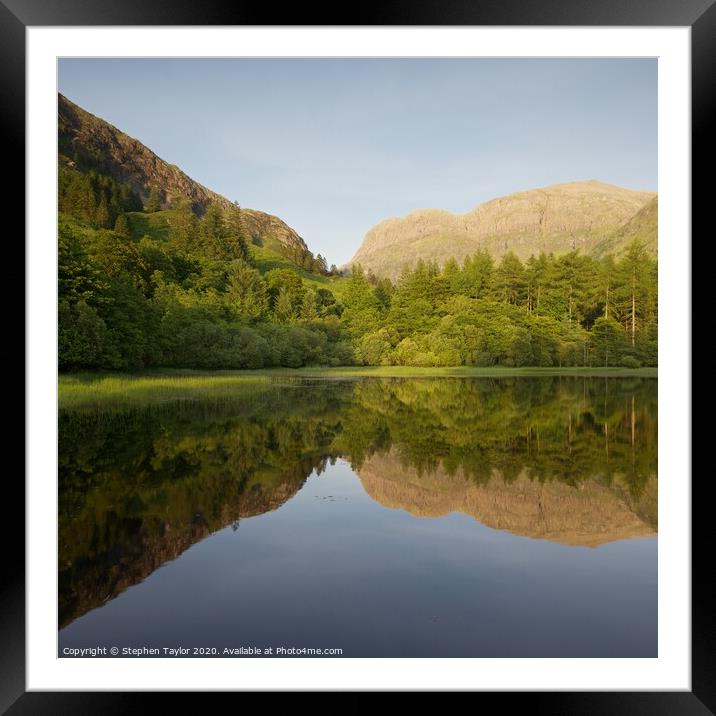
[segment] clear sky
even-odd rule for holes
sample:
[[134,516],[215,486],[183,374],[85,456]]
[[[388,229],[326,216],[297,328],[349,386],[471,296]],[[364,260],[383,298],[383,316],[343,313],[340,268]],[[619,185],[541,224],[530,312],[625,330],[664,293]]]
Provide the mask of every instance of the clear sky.
[[312,251],[339,265],[351,258],[368,228],[385,218],[404,215],[417,208],[436,207],[462,213],[496,196],[556,183],[594,179],[639,190],[657,190],[657,60],[651,59],[159,59],[62,59],[59,64],[59,90],[78,105],[112,123],[199,182],[242,205],[277,215],[302,234]]

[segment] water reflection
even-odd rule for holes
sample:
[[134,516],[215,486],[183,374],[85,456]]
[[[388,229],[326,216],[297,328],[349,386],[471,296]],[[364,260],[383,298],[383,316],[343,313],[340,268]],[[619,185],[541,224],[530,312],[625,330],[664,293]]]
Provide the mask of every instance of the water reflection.
[[[213,533],[230,526],[241,540],[242,519],[275,511],[300,491],[310,474],[319,476],[338,459],[347,461],[366,493],[379,505],[427,519],[459,512],[492,529],[563,545],[592,548],[625,539],[657,534],[657,381],[642,379],[549,378],[531,379],[445,379],[282,382],[268,385],[251,399],[104,415],[77,412],[60,414],[60,501],[59,608],[61,627],[105,603]],[[349,538],[339,519],[322,538],[329,542]],[[374,554],[372,569],[381,571],[381,553]],[[336,500],[329,487],[319,499]],[[368,536],[373,528],[369,517],[362,528]],[[350,541],[362,540],[353,524]],[[276,514],[274,524],[280,527],[283,510]]]

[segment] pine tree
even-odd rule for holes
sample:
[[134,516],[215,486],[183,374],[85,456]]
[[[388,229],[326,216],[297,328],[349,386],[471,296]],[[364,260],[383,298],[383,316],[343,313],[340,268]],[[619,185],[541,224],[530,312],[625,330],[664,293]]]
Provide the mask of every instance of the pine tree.
[[619,285],[615,293],[625,327],[629,335],[631,347],[635,347],[637,331],[641,326],[642,320],[648,312],[650,292],[649,287],[649,259],[643,244],[635,239],[629,246],[619,265]]
[[231,258],[227,243],[227,234],[223,211],[220,205],[212,202],[209,206],[201,222],[201,226],[200,230],[202,247],[204,252],[207,257],[217,260],[225,260]]
[[284,286],[279,291],[274,309],[274,313],[276,320],[280,323],[287,323],[291,322],[294,316],[294,312],[290,294]]
[[258,271],[241,259],[232,262],[228,275],[228,284],[226,295],[230,308],[238,317],[252,321],[258,320],[267,309],[268,303],[265,284]]
[[597,365],[602,365],[606,367],[617,365],[624,341],[624,333],[621,325],[611,318],[600,317],[595,322],[591,334],[591,342],[595,354]]
[[313,288],[308,289],[304,295],[300,315],[301,319],[307,322],[318,320],[317,301],[317,295]]
[[243,212],[236,201],[234,204],[225,214],[225,232],[226,250],[231,256],[225,258],[236,258],[241,259],[247,263],[252,263],[253,259],[248,244],[247,235],[244,224]]
[[160,211],[162,207],[162,197],[160,192],[156,187],[152,187],[148,198],[145,207],[145,212],[152,213]]
[[168,240],[171,245],[180,251],[189,252],[197,248],[199,237],[199,221],[192,209],[191,202],[187,197],[174,197],[172,201],[173,215],[169,217],[168,221],[169,225]]
[[112,226],[111,218],[107,199],[104,193],[102,193],[95,214],[95,219],[94,223],[98,226],[104,228],[108,228]]
[[355,338],[378,329],[380,325],[380,316],[378,300],[360,265],[353,265],[351,275],[345,293],[344,299],[346,307],[342,317],[343,322],[351,336]]
[[133,235],[130,224],[126,215],[127,214],[119,214],[116,220],[114,227],[114,233],[120,236],[125,239],[132,239]]
[[318,272],[324,274],[328,273],[328,267],[326,259],[319,253],[316,258],[316,267]]
[[494,286],[494,290],[499,299],[505,303],[517,305],[522,302],[526,287],[524,267],[518,257],[511,251],[504,255],[501,262],[495,272],[493,278]]

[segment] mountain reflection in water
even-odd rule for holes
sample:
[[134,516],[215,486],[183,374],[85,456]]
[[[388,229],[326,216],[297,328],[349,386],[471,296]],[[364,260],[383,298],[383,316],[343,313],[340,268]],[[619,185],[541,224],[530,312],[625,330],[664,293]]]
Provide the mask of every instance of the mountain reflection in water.
[[[438,518],[458,512],[492,529],[567,546],[595,548],[620,540],[657,535],[657,381],[646,379],[547,377],[494,379],[374,379],[355,381],[279,381],[246,400],[192,404],[104,415],[62,411],[60,415],[60,488],[59,611],[61,628],[106,603],[210,535],[231,525],[241,540],[241,520],[278,510],[301,490],[310,474],[327,476],[337,459],[346,461],[367,495],[384,508],[403,511],[417,518]],[[340,538],[340,520],[326,541]],[[349,510],[348,496],[336,509]]]

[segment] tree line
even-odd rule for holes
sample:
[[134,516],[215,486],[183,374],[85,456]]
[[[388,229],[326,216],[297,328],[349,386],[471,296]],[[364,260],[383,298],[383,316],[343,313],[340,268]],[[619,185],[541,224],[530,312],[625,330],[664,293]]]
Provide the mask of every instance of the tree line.
[[[255,266],[240,207],[224,208],[213,202],[199,218],[187,198],[172,199],[172,210],[164,212],[168,226],[166,238],[136,234],[136,214],[119,211],[111,230],[98,217],[98,207],[105,202],[105,191],[114,192],[115,183],[98,175],[74,173],[61,195],[58,234],[58,337],[59,365],[62,370],[100,369],[135,370],[153,366],[187,367],[211,369],[319,364],[336,365],[352,362],[352,350],[339,325],[340,307],[330,290],[308,285],[294,270],[279,268],[261,274]],[[148,200],[145,213],[156,213],[156,203]]]
[[434,263],[419,261],[413,268],[405,269],[396,283],[364,273],[360,266],[354,266],[346,294],[342,321],[354,344],[357,361],[371,365],[586,366],[657,365],[657,263],[636,240],[617,261],[611,255],[599,261],[575,251],[559,256],[543,253],[524,262],[510,251],[497,263],[487,251],[477,251],[460,265],[452,258],[441,268]]
[[[574,252],[558,257],[542,254],[523,263],[510,252],[498,262],[481,250],[460,264],[451,259],[442,267],[421,260],[394,282],[376,277],[354,265],[337,295],[317,279],[339,271],[300,247],[280,247],[287,260],[284,266],[261,272],[253,258],[257,239],[248,235],[241,207],[210,204],[201,217],[186,197],[164,197],[154,190],[143,207],[137,193],[101,174],[61,169],[59,182],[58,271],[58,360],[61,370],[107,369],[134,370],[155,366],[210,369],[345,364],[439,366],[443,365],[568,366],[657,365],[657,262],[635,241],[620,259],[597,260]],[[138,217],[160,213],[168,229],[160,236],[144,232]]]

